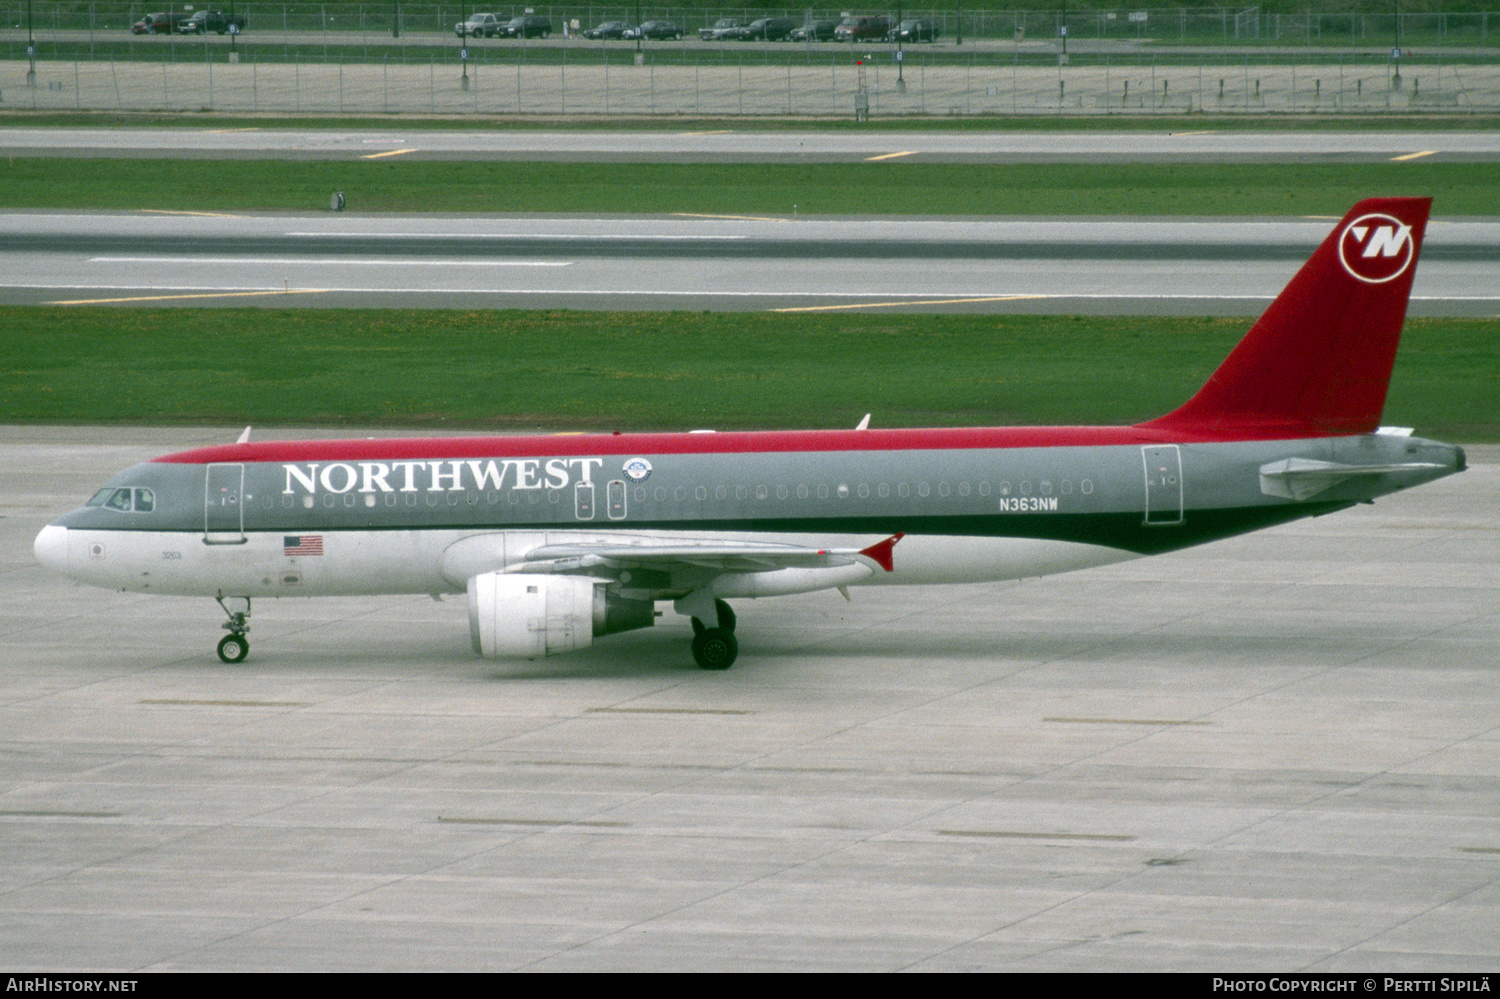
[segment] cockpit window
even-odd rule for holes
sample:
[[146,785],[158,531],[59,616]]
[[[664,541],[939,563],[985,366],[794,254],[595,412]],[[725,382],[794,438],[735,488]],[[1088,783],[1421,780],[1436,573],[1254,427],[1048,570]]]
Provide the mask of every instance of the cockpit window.
[[154,510],[154,494],[152,490],[144,488],[121,488],[103,488],[92,496],[86,505],[106,508],[124,512],[150,512]]

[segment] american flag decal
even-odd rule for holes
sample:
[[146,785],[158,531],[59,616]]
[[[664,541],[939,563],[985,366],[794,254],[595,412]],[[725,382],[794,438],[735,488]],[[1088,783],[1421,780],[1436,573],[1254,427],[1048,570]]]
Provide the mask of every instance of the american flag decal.
[[307,535],[303,536],[284,536],[284,556],[321,556],[323,552],[323,540],[321,535]]

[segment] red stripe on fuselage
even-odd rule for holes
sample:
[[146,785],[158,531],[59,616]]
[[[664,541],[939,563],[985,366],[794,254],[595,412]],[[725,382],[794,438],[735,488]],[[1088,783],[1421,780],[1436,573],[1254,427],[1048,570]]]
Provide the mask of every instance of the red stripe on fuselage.
[[599,455],[727,454],[1118,446],[1156,443],[1272,439],[1310,435],[1284,425],[1243,427],[1237,432],[1202,437],[1130,427],[1039,427],[749,432],[354,439],[256,442],[205,447],[158,457],[155,461],[194,464],[237,462],[286,462],[480,458],[498,455],[525,457]]

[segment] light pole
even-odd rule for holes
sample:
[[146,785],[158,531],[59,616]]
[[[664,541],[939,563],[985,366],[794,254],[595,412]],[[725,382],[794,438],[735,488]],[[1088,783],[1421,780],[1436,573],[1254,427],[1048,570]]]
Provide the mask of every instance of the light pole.
[[1401,75],[1399,70],[1401,54],[1400,27],[1400,0],[1394,0],[1394,45],[1392,53],[1394,64],[1394,70],[1392,80],[1392,89],[1399,90],[1401,86]]
[[462,91],[467,92],[470,88],[470,82],[467,72],[468,49],[467,45],[468,27],[468,20],[466,12],[466,4],[460,7],[461,20],[458,30],[461,46],[460,54],[462,71],[460,85]]
[[27,19],[28,41],[27,50],[29,62],[29,67],[27,75],[27,86],[34,89],[36,85],[35,58],[35,49],[32,22],[32,0],[27,0]]
[[897,91],[905,92],[905,86],[903,73],[904,65],[904,54],[902,38],[900,34],[902,19],[902,8],[898,2],[896,9],[896,25],[894,31],[897,45],[896,58],[898,68]]

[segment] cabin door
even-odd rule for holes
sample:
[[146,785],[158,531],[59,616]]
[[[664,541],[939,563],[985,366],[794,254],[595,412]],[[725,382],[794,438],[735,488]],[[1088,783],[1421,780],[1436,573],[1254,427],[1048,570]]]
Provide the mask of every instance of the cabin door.
[[207,465],[205,496],[205,544],[242,544],[246,542],[244,531],[243,496],[244,471],[242,463],[222,463]]
[[1142,447],[1145,481],[1145,511],[1144,524],[1149,525],[1171,525],[1184,523],[1183,484],[1179,446],[1175,445]]

